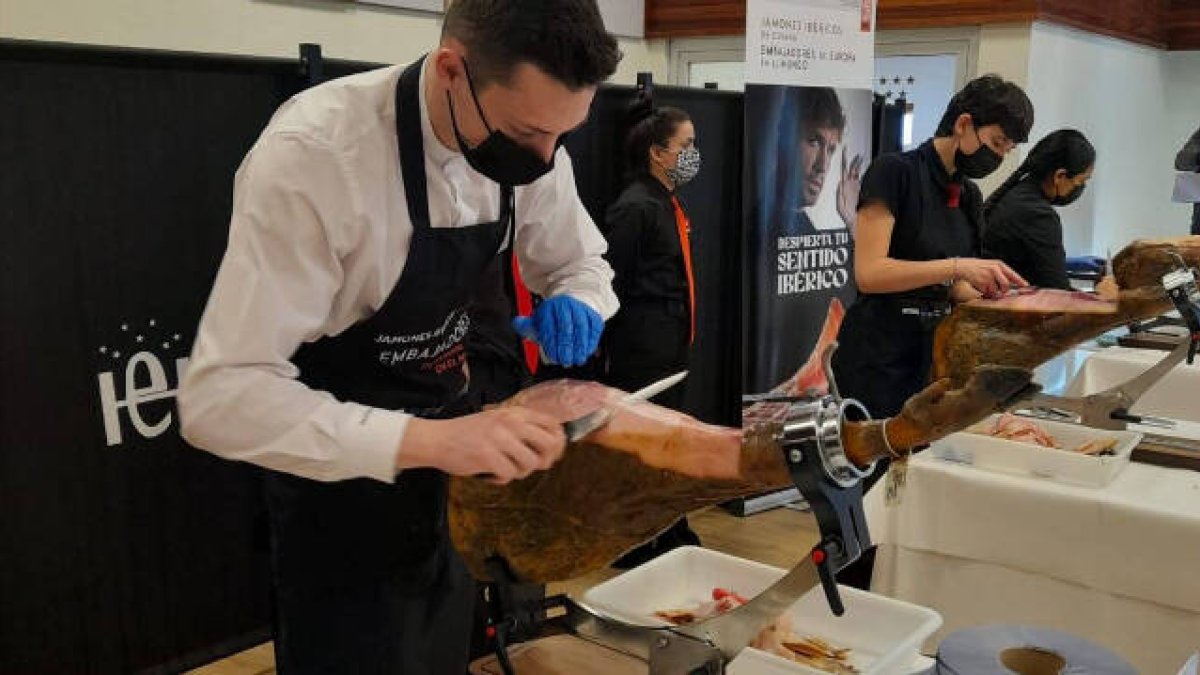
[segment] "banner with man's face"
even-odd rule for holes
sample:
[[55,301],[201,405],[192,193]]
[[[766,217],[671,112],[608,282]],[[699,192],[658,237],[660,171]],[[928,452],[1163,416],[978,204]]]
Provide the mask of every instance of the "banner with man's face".
[[860,181],[871,153],[873,42],[873,0],[749,0],[747,11],[743,286],[744,292],[744,392],[757,393],[785,387],[792,395],[809,388],[822,393],[827,386],[818,366],[820,350],[835,338],[845,307],[854,300],[853,240]]
[[753,85],[746,89],[746,188],[748,192],[745,228],[745,305],[747,322],[746,391],[767,391],[793,376],[815,349],[827,315],[832,312],[840,319],[839,307],[846,307],[854,298],[852,247],[860,180],[870,153],[871,92],[864,90]]

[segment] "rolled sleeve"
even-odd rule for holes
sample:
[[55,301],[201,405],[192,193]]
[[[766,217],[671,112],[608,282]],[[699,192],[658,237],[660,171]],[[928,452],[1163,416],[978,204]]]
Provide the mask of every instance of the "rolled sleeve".
[[516,249],[525,282],[530,289],[543,296],[570,295],[586,303],[607,320],[615,313],[619,304],[612,287],[614,272],[604,257],[608,245],[578,197],[572,165],[566,150],[559,148],[554,170],[530,185],[518,189],[516,203]]

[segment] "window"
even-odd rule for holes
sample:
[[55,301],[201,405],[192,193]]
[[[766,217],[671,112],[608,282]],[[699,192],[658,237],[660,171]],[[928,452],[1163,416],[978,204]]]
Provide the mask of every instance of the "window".
[[933,135],[942,114],[954,93],[964,86],[975,69],[978,50],[979,34],[976,28],[960,29],[927,29],[904,31],[880,31],[876,36],[876,50],[874,91],[894,102],[902,97],[908,105],[903,119],[902,136],[903,149],[909,150]]
[[672,39],[670,45],[670,84],[682,86],[702,87],[708,83],[715,83],[720,90],[744,91],[744,61],[745,43],[743,37],[720,37],[716,38],[694,38]]

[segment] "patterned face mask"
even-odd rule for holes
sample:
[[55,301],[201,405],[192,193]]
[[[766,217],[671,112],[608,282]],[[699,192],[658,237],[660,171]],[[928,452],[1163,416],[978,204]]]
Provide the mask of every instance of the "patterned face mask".
[[681,150],[677,156],[676,165],[665,169],[666,174],[677,187],[687,183],[696,177],[701,167],[701,155],[699,150],[695,145]]

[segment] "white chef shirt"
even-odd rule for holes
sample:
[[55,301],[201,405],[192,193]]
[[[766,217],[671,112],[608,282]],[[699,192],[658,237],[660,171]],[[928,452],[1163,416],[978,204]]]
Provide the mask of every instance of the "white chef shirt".
[[[280,107],[237,171],[228,246],[200,324],[189,366],[178,395],[183,435],[190,443],[220,456],[327,482],[366,476],[391,483],[395,473],[393,462],[410,416],[337,399],[303,385],[290,358],[302,344],[338,334],[377,311],[390,294],[404,267],[412,232],[398,159],[395,123],[395,86],[404,66],[394,66],[332,81],[299,94]],[[551,173],[515,191],[517,256],[527,287],[544,296],[571,294],[607,318],[617,310],[611,269],[602,257],[607,245],[578,199],[570,156],[560,147]],[[422,71],[420,103],[431,227],[466,227],[500,218],[499,186],[471,169],[461,154],[438,142],[428,118]]]

